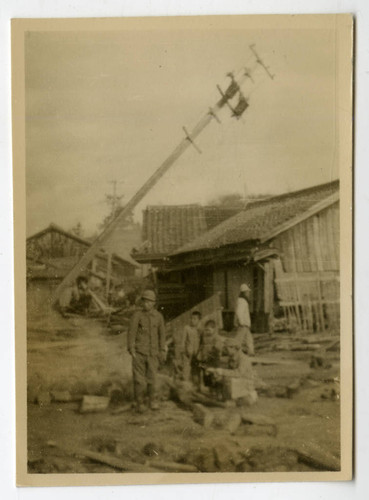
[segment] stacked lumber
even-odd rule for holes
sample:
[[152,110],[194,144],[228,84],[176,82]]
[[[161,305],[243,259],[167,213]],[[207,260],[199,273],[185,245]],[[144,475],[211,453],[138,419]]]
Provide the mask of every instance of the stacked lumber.
[[257,352],[262,353],[284,351],[307,352],[335,350],[339,349],[340,335],[324,335],[312,334],[308,336],[296,335],[273,335],[263,334],[254,336],[255,348]]

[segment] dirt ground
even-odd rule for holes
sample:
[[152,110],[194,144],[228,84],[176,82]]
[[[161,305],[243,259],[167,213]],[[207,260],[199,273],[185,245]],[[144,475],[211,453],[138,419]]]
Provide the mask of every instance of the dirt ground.
[[[101,463],[83,453],[87,450],[133,464],[138,471],[161,471],[163,462],[191,465],[202,472],[225,471],[294,471],[325,470],[320,462],[303,459],[300,451],[310,447],[327,461],[340,461],[339,351],[327,353],[328,367],[309,368],[312,352],[260,352],[255,355],[280,364],[255,364],[255,370],[260,381],[259,398],[256,404],[247,408],[212,408],[211,412],[215,417],[213,424],[207,428],[195,422],[191,411],[182,408],[168,397],[169,391],[165,384],[166,376],[161,376],[162,396],[160,411],[137,415],[131,409],[119,414],[113,412],[132,400],[131,371],[130,358],[126,350],[126,332],[113,333],[95,319],[80,319],[66,320],[54,317],[47,325],[43,322],[29,322],[28,339],[28,465],[30,473],[50,473],[123,472],[118,467]],[[79,413],[81,395],[111,395],[111,406],[103,413]],[[232,435],[222,424],[235,414],[247,411],[248,415],[267,418],[266,422],[252,423],[243,422]],[[48,399],[56,391],[71,394],[71,401],[61,403]],[[297,388],[287,396],[286,387],[291,385]]]

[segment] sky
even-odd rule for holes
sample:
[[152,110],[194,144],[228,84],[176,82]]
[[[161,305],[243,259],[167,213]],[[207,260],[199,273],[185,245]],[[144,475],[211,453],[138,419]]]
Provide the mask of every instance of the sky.
[[[190,147],[134,210],[135,219],[140,222],[145,206],[155,204],[207,203],[224,194],[239,193],[246,198],[256,194],[278,194],[338,179],[336,132],[335,32],[331,29],[223,29],[218,26],[213,29],[144,29],[139,30],[27,32],[25,42],[27,234],[31,235],[53,222],[68,230],[80,221],[86,235],[93,234],[108,211],[104,196],[112,192],[111,181],[116,180],[118,192],[127,202],[184,137],[183,126],[190,130],[220,97],[215,84],[227,88],[227,71],[240,71],[245,65],[255,69],[252,82],[248,79],[243,90],[251,105],[240,120],[235,120],[226,106],[219,114],[221,125],[213,120],[196,141],[203,154]],[[273,82],[253,58],[249,48],[251,42],[275,75]]]

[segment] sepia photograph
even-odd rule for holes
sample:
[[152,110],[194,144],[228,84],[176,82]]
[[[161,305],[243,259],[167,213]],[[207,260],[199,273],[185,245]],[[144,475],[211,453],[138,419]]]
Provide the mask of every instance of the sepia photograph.
[[327,15],[229,16],[93,19],[13,19],[12,35],[17,411],[17,484],[46,485],[350,480],[352,475],[352,94],[353,22],[351,14]]

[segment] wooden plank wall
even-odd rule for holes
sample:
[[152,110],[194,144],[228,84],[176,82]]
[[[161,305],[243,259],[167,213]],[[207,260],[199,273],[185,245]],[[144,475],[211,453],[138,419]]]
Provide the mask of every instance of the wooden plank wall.
[[279,249],[281,256],[284,272],[293,272],[339,271],[339,205],[337,201],[335,204],[278,236],[273,242],[273,246]]
[[[246,283],[252,286],[252,267],[241,264],[239,265],[231,265],[214,268],[214,293],[220,293],[220,298],[223,308],[234,311],[239,293],[241,284]],[[251,313],[252,311],[252,304],[251,305]],[[252,299],[250,303],[253,303]]]
[[27,244],[27,255],[33,258],[39,259],[65,257],[81,257],[89,246],[85,245],[56,231],[50,231],[36,239],[30,240]]
[[340,305],[339,264],[339,202],[335,204],[278,236],[272,244],[280,250],[281,262],[275,261],[274,267],[278,297],[281,305],[289,322],[295,322],[300,329],[318,331],[325,330],[336,331],[339,327]]

